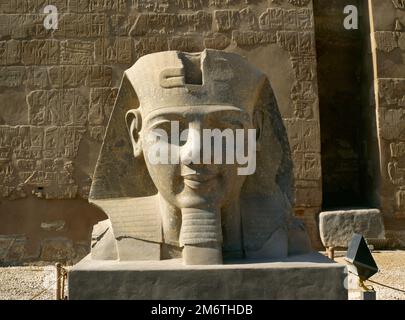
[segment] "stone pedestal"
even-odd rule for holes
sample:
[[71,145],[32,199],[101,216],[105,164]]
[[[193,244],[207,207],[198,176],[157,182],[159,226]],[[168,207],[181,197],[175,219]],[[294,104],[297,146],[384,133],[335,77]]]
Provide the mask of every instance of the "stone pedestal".
[[69,273],[69,299],[73,300],[88,299],[142,299],[146,300],[163,299],[194,299],[198,300],[259,299],[347,299],[348,293],[344,286],[346,275],[343,265],[335,263],[318,253],[313,253],[305,255],[295,256],[276,262],[268,261],[264,262],[256,261],[237,261],[223,265],[205,266],[184,266],[180,260],[147,261],[137,262],[97,261],[91,260],[89,256],[73,267]]
[[379,243],[385,239],[385,231],[383,219],[381,212],[377,209],[355,209],[351,210],[347,210],[329,211],[321,212],[319,216],[319,224],[321,241],[326,248],[348,248],[350,242],[354,234],[357,233],[363,235],[367,241]]

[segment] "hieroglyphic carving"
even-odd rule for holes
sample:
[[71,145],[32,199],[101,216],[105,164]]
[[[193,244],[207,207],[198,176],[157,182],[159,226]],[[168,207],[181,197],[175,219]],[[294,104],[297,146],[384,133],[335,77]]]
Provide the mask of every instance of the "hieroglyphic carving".
[[378,131],[379,148],[380,152],[379,156],[381,172],[381,208],[386,216],[403,216],[405,212],[405,140],[405,77],[402,71],[403,61],[400,57],[405,47],[405,40],[403,26],[404,11],[405,5],[405,0],[393,0],[385,2],[370,1],[371,22],[372,48],[374,67],[374,79],[376,95],[376,111]]
[[302,56],[298,57],[292,57],[291,60],[292,67],[294,71],[296,79],[299,81],[310,81],[314,80],[316,73],[316,60],[314,56]]
[[65,14],[61,16],[58,22],[58,29],[54,33],[55,37],[66,38],[83,38],[102,37],[106,35],[107,25],[107,16],[104,14]]
[[405,142],[401,142],[403,141],[399,142],[394,142],[390,143],[390,145],[391,157],[400,158],[405,156]]
[[297,17],[297,28],[300,30],[309,30],[307,31],[313,30],[314,24],[313,11],[309,9],[299,9],[296,11]]
[[170,50],[175,50],[189,52],[197,52],[201,51],[204,47],[203,46],[203,39],[196,36],[175,36],[168,40],[169,51]]
[[104,126],[91,126],[90,129],[90,137],[94,140],[102,142],[105,134],[106,127]]
[[277,29],[282,29],[283,25],[283,9],[279,8],[270,8],[266,10],[268,11],[263,12],[259,18],[259,23],[260,29],[264,30]]
[[239,11],[240,21],[240,26],[242,30],[256,30],[258,27],[258,21],[257,17],[255,13],[250,7],[247,7]]
[[320,144],[319,125],[317,121],[313,120],[287,119],[285,122],[287,131],[289,138],[290,148],[293,153],[298,152],[316,152],[321,153]]
[[27,99],[29,110],[29,121],[31,125],[86,125],[87,119],[89,101],[87,96],[85,96],[76,89],[58,90],[53,89],[48,91],[41,90],[33,91],[28,95]]
[[50,37],[51,32],[44,27],[43,22],[46,16],[42,14],[0,14],[0,39],[2,38],[6,39],[7,38],[17,39],[34,38],[36,39]]
[[214,33],[213,35],[204,39],[204,47],[207,48],[220,50],[224,50],[225,49],[230,45],[231,41],[226,35],[219,33]]
[[61,64],[84,65],[94,64],[94,43],[92,42],[76,40],[67,40],[61,42],[61,58],[60,60]]
[[45,128],[44,136],[44,145],[43,154],[45,158],[65,158],[72,159],[76,157],[81,139],[86,130],[85,127],[77,126],[53,126]]
[[379,124],[379,130],[381,138],[388,140],[396,139],[405,140],[405,120],[404,122],[405,114],[405,108],[381,108],[379,118],[380,119]]
[[259,16],[259,26],[261,30],[294,30],[299,31],[308,30],[312,30],[313,26],[313,22],[312,11],[309,9],[294,9],[288,10],[280,8],[269,8]]
[[[208,0],[208,6],[211,7],[215,7],[220,8],[227,7],[239,4],[244,0]],[[243,1],[246,2],[248,1]]]
[[392,0],[392,2],[393,4],[396,9],[405,10],[405,0]]
[[239,27],[241,21],[240,20],[240,15],[238,10],[216,10],[214,13],[214,18],[216,27],[216,31],[220,32],[224,32],[236,29]]
[[123,37],[119,37],[114,39],[108,39],[104,38],[102,39],[98,39],[95,43],[95,48],[96,64],[129,64],[132,62],[133,42],[132,38]]
[[290,53],[292,57],[300,56],[313,55],[315,52],[315,42],[313,33],[309,32],[280,31],[277,31],[277,41],[282,48]]
[[48,69],[49,77],[51,84],[52,88],[60,89],[65,88],[73,88],[86,85],[87,76],[89,71],[88,66],[54,66]]
[[283,21],[284,29],[287,30],[295,30],[297,27],[297,14],[296,10],[283,10]]
[[95,66],[91,66],[89,69],[86,80],[86,85],[90,87],[104,87],[111,86],[112,84],[112,68],[109,66],[101,66],[97,65]]
[[298,81],[293,84],[291,91],[291,98],[293,102],[294,108],[294,114],[297,118],[304,119],[312,119],[314,115],[314,104],[316,103],[317,99],[316,93],[314,89],[314,83],[311,81]]
[[0,14],[0,40],[4,40],[8,38],[6,37],[10,37],[11,33],[10,19],[9,15],[4,14]]
[[1,161],[0,164],[0,177],[2,182],[9,184],[14,182],[16,178],[16,173],[11,163],[11,161]]
[[[163,0],[159,1],[153,0],[134,0],[134,8],[139,11],[148,11],[152,12],[163,13],[167,12],[169,7],[170,7],[170,3],[169,0]],[[178,3],[179,8],[182,5],[180,4],[182,3]],[[180,2],[182,1],[176,0]],[[186,9],[188,8],[184,8],[182,9]],[[192,9],[196,9],[198,8],[194,8]]]
[[236,30],[232,32],[232,40],[240,47],[254,47],[260,45],[273,44],[277,42],[276,34],[269,31],[240,31]]
[[397,209],[401,211],[405,211],[405,187],[401,187],[400,190],[397,191],[396,195],[396,199]]
[[210,31],[212,26],[212,14],[204,11],[198,11],[191,14],[180,14],[164,13],[160,14],[154,13],[141,13],[138,17],[130,32],[130,36],[143,36],[149,34],[170,33],[174,33],[175,30],[180,31],[199,32]]
[[0,65],[10,65],[17,64],[21,63],[21,49],[22,45],[21,41],[15,40],[12,40],[8,41],[0,41]]
[[2,181],[0,188],[4,196],[14,199],[26,196],[24,186],[34,186],[44,188],[43,193],[47,199],[56,198],[72,198],[76,195],[75,190],[77,187],[74,182],[73,175],[73,162],[69,159],[74,159],[77,154],[80,142],[85,131],[85,127],[70,126],[72,127],[54,127],[20,126],[14,127],[4,126],[0,126],[0,181]]
[[381,156],[382,166],[386,168],[388,176],[387,183],[394,187],[395,197],[395,202],[396,210],[401,211],[405,211],[405,124],[404,126],[405,110],[404,106],[405,98],[404,90],[405,81],[402,79],[378,79],[379,91],[379,110],[378,114],[379,120],[379,132],[383,154]]
[[41,12],[46,5],[51,4],[57,7],[59,12],[65,12],[68,10],[68,6],[69,0],[51,0],[53,1],[45,0],[0,0],[0,13],[18,13],[22,14],[27,13],[37,13]]
[[300,56],[310,55],[314,54],[315,50],[315,41],[313,33],[309,32],[302,32],[298,33],[298,52]]
[[405,107],[405,79],[378,79],[379,89],[379,102],[381,107],[396,106]]
[[397,48],[398,48],[398,38],[396,32],[384,31],[379,31],[374,33],[375,39],[375,45],[377,50],[385,51],[386,52],[390,52]]
[[129,4],[131,5],[133,1],[130,2],[126,0],[90,0],[92,1],[86,0],[69,0],[69,8],[71,12],[76,12],[80,13],[85,12],[104,12],[108,11],[119,12],[125,12],[131,8],[127,5]]
[[91,90],[89,112],[88,114],[89,130],[90,137],[95,140],[102,142],[104,135],[106,126],[110,117],[118,92],[118,88],[96,88]]
[[94,66],[55,66],[48,69],[49,77],[52,87],[57,89],[68,88],[73,88],[82,86],[95,87],[106,87],[111,85],[112,81],[112,67],[106,66],[92,65]]
[[396,159],[391,159],[393,160],[388,163],[388,172],[389,178],[392,184],[399,186],[401,186],[405,185],[405,166],[400,164],[398,160]]
[[108,26],[109,24],[108,33],[109,35],[120,36],[120,37],[127,36],[130,34],[131,29],[135,23],[137,18],[137,15],[116,14],[109,17],[109,21]]
[[294,162],[294,173],[295,179],[300,180],[319,180],[321,177],[321,161],[319,153],[303,153],[297,152],[292,155]]
[[0,68],[0,87],[18,87],[22,85],[23,84],[23,80],[25,76],[25,68],[23,67],[2,67],[4,68]]
[[102,124],[106,125],[109,118],[111,114],[118,91],[118,88],[96,88],[91,90],[90,100],[90,104],[88,116],[88,120],[90,125],[102,125]]
[[296,56],[298,55],[298,33],[293,31],[278,31],[277,34],[277,41],[282,48],[290,53],[291,55]]
[[31,66],[26,68],[26,74],[25,82],[24,82],[27,88],[32,90],[39,89],[44,89],[48,88],[49,84],[49,81],[46,67]]
[[21,41],[21,63],[28,65],[51,65],[58,64],[60,56],[60,45],[58,41],[54,40],[33,40],[29,41]]
[[309,4],[310,0],[288,0],[289,3],[294,5],[297,6],[307,6]]
[[144,37],[139,40],[135,45],[135,51],[137,58],[138,58],[144,55],[151,53],[163,51],[167,51],[169,49],[168,42],[167,38],[163,36],[152,36],[150,37]]

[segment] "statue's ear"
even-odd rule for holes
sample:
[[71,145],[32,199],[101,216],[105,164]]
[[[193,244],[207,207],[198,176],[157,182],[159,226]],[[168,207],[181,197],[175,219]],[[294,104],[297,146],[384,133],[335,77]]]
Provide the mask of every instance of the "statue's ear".
[[137,109],[130,109],[126,114],[126,122],[130,137],[133,148],[133,152],[135,157],[138,157],[142,155],[142,142],[140,138],[140,132],[142,128],[142,120],[140,111]]

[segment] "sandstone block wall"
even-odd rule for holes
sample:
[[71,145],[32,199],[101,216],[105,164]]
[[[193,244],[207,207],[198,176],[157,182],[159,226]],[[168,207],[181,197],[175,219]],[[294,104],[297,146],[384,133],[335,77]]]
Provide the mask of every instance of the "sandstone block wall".
[[369,0],[369,6],[371,17],[371,32],[374,66],[374,79],[376,98],[377,121],[380,156],[381,182],[381,206],[387,225],[387,237],[394,238],[403,246],[405,245],[405,62],[405,0],[380,1]]

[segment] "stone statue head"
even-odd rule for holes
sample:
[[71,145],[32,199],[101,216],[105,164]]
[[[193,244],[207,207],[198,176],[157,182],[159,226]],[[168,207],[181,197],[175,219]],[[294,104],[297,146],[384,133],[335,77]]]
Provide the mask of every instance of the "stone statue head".
[[104,233],[106,228],[111,232],[108,251],[116,250],[116,254],[107,254],[107,256],[124,260],[160,259],[182,257],[186,264],[219,264],[226,258],[266,258],[285,257],[289,251],[289,227],[291,220],[292,182],[292,165],[287,137],[272,89],[266,76],[238,54],[206,49],[200,53],[185,53],[174,51],[155,53],[140,58],[124,75],[116,103],[111,116],[96,169],[89,200],[103,209],[109,217],[108,223],[99,224],[99,233]]

